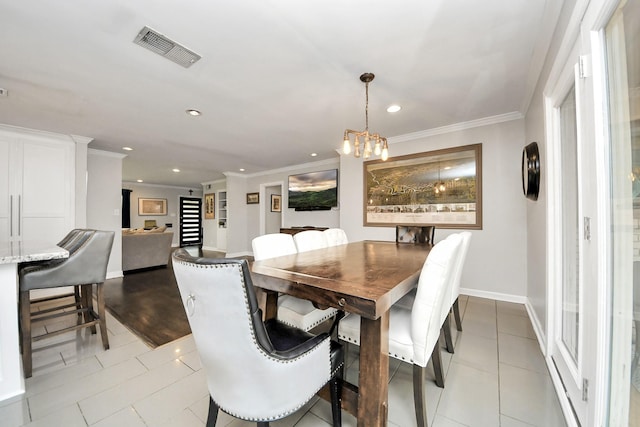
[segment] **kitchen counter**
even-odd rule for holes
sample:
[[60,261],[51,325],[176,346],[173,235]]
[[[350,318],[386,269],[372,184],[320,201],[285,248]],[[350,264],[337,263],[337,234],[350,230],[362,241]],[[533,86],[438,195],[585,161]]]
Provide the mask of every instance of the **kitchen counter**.
[[0,242],[0,402],[21,394],[25,391],[23,372],[21,362],[19,343],[18,308],[18,281],[17,270],[19,263],[65,258],[69,256],[68,251],[50,243],[36,242],[12,241],[14,242]]

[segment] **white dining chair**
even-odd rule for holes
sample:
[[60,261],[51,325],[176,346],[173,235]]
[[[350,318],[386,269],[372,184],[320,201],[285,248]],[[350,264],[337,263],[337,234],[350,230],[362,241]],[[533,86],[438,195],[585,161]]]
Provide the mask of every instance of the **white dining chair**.
[[[471,233],[467,231],[451,235],[447,238],[458,234],[462,239],[461,247],[458,253],[456,262],[454,268],[454,277],[451,283],[451,287],[450,294],[448,298],[449,301],[448,310],[444,311],[441,319],[446,348],[449,353],[454,353],[454,347],[449,318],[449,313],[453,311],[456,324],[457,330],[462,332],[462,324],[458,302],[461,277],[471,239]],[[411,309],[415,298],[417,289],[414,288],[393,305],[407,309]]]
[[328,247],[346,244],[348,243],[348,239],[346,233],[343,229],[339,228],[329,228],[323,231],[325,237],[326,243]]
[[304,252],[308,251],[327,247],[327,241],[325,235],[323,231],[315,230],[306,230],[301,232],[297,233],[293,236],[298,252]]
[[[418,426],[427,426],[425,391],[426,368],[428,361],[432,359],[436,383],[440,387],[444,387],[444,378],[438,341],[441,334],[441,323],[442,313],[448,309],[450,291],[454,277],[456,259],[462,243],[462,236],[455,235],[436,244],[431,250],[421,271],[415,299],[411,309],[395,306],[391,307],[389,315],[389,356],[413,364],[413,380],[415,413]],[[338,336],[340,340],[360,345],[360,315],[349,314],[339,322]]]
[[[305,331],[308,331],[330,319],[336,315],[337,310],[333,308],[324,309],[324,310],[316,308],[310,301],[289,295],[280,295],[278,298],[278,305],[277,318],[282,322],[288,325],[296,327]],[[270,258],[294,254],[298,252],[292,235],[284,233],[273,233],[256,237],[252,241],[252,245],[254,260],[258,261]]]

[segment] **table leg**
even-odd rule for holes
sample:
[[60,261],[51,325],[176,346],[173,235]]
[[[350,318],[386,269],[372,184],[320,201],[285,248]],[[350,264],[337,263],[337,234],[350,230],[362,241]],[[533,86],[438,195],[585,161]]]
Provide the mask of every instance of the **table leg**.
[[372,320],[361,317],[359,393],[358,404],[358,427],[364,427],[377,426],[382,427],[387,425],[388,411],[388,386],[389,364],[388,348],[389,314],[385,312],[378,320]]
[[264,293],[266,294],[265,303],[265,309],[264,318],[265,320],[272,319],[277,317],[277,309],[278,293],[273,291],[269,291],[265,290]]

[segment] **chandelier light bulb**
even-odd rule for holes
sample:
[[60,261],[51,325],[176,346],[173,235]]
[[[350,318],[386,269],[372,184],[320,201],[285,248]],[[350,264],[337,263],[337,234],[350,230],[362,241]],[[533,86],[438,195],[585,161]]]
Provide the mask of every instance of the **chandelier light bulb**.
[[380,140],[376,140],[374,147],[374,154],[377,156],[381,155],[381,150],[382,152]]
[[356,144],[354,152],[354,156],[357,158],[359,158],[361,154],[360,151],[360,147],[361,146],[357,145]]
[[343,153],[348,155],[351,151],[351,146],[350,141],[349,139],[345,138],[343,144]]
[[388,149],[386,142],[385,141],[383,148],[381,152],[381,159],[382,161],[386,161],[387,160],[389,156]]

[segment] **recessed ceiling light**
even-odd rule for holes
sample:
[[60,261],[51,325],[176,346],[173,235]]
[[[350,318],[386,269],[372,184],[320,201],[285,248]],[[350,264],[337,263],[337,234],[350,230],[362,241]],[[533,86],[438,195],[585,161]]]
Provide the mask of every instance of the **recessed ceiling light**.
[[133,148],[126,146],[121,148],[125,151],[133,151]]
[[397,105],[392,105],[387,108],[387,112],[392,113],[393,113],[397,112],[401,110],[401,106]]
[[137,179],[137,182],[141,183],[144,182],[142,179]]
[[240,172],[244,172],[245,170],[245,168],[240,168],[239,170]]
[[192,116],[200,116],[202,114],[199,110],[193,109],[190,109],[186,110],[186,113]]
[[180,169],[175,168],[171,170],[174,172],[177,173],[181,172],[180,171]]
[[311,157],[316,157],[317,155],[317,153],[311,153]]

